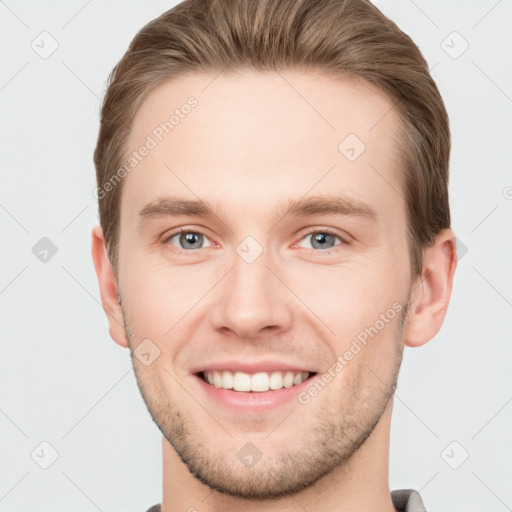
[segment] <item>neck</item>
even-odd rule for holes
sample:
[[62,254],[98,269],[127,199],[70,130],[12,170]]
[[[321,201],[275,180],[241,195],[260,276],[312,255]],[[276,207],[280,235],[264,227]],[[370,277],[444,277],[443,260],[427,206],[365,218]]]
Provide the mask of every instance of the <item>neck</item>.
[[367,512],[378,510],[382,512],[397,512],[392,503],[389,485],[389,437],[392,407],[392,399],[370,436],[347,462],[306,489],[294,495],[277,500],[257,501],[239,499],[215,491],[200,482],[190,473],[168,441],[163,437],[163,489],[162,512],[190,511],[213,512],[220,510],[224,512],[238,512],[242,510],[249,512],[265,511],[270,512],[288,512],[305,509],[309,512],[338,512],[342,511]]

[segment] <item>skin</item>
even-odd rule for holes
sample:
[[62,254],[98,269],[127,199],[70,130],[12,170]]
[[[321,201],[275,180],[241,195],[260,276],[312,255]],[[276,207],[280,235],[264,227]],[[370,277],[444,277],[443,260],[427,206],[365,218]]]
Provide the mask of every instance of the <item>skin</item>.
[[[411,280],[404,199],[398,174],[397,117],[389,98],[367,85],[311,72],[261,73],[245,71],[230,75],[195,73],[166,83],[151,92],[138,111],[129,140],[131,151],[141,146],[153,129],[192,95],[199,104],[124,180],[121,204],[119,274],[116,279],[109,261],[101,228],[96,225],[92,235],[92,252],[110,333],[115,342],[130,349],[139,388],[153,418],[163,434],[163,512],[194,509],[202,511],[335,511],[394,511],[388,482],[389,436],[394,392],[404,346],[420,346],[434,337],[445,320],[456,264],[455,236],[450,228],[440,233],[435,244],[425,250],[423,274]],[[264,414],[238,414],[209,399],[190,372],[203,364],[233,357],[247,362],[264,358],[286,361],[323,374],[363,331],[396,303],[403,307],[306,406],[295,399]],[[356,215],[325,214],[283,218],[279,209],[288,201],[312,196],[337,195],[364,202],[376,211],[376,221]],[[170,195],[219,203],[216,217],[160,215],[141,222],[139,212],[150,202]],[[356,134],[367,147],[352,163],[337,148],[349,133]],[[132,355],[138,344],[149,337],[161,353],[148,367]],[[235,249],[248,236],[252,236],[264,251],[253,263],[247,263]],[[236,454],[249,441],[263,454],[256,464],[247,468]],[[205,235],[194,252],[180,236],[168,239],[180,227]],[[313,240],[324,228],[335,230],[336,236],[325,235],[329,254]]]

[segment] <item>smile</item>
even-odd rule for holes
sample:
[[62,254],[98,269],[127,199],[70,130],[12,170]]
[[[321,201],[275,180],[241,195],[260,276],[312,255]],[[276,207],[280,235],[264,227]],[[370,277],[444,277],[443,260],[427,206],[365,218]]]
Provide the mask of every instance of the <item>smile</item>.
[[200,377],[207,383],[221,389],[231,390],[241,392],[266,392],[270,390],[279,390],[283,388],[288,388],[299,385],[314,374],[310,372],[277,371],[269,372],[261,372],[250,374],[238,371],[232,372],[227,370],[219,371],[215,370],[211,371],[200,372]]

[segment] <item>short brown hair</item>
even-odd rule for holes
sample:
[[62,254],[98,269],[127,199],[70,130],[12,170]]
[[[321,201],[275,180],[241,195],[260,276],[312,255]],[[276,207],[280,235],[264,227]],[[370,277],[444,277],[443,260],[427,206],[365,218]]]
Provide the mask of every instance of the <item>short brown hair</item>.
[[[414,42],[367,0],[185,0],[146,25],[137,33],[125,54],[109,75],[108,86],[102,106],[100,130],[94,156],[98,190],[102,189],[122,163],[135,114],[149,92],[165,81],[196,71],[218,72],[249,68],[259,71],[293,69],[309,69],[365,81],[382,90],[393,103],[398,111],[401,164],[400,169],[407,212],[408,237],[412,278],[421,273],[423,248],[433,244],[440,230],[451,227],[448,194],[448,178],[450,139],[448,116],[439,91],[429,73],[428,65]],[[123,181],[99,199],[99,213],[110,260],[117,276],[119,256],[118,250],[120,201]]]

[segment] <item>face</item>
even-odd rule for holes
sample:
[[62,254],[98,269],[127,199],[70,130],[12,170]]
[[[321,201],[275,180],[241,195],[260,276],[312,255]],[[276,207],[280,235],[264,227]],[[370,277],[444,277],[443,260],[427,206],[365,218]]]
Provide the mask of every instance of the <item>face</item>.
[[[395,387],[402,354],[410,288],[410,264],[406,233],[406,213],[398,171],[399,160],[394,139],[398,121],[390,101],[376,90],[350,80],[303,72],[261,73],[246,71],[230,75],[192,74],[155,88],[138,111],[129,141],[130,151],[139,149],[176,108],[181,112],[178,121],[124,179],[121,204],[118,278],[124,321],[138,384],[153,419],[193,475],[212,488],[234,496],[259,499],[286,495],[308,487],[348,459],[370,434],[385,411]],[[193,108],[180,109],[192,95],[198,102]]]

